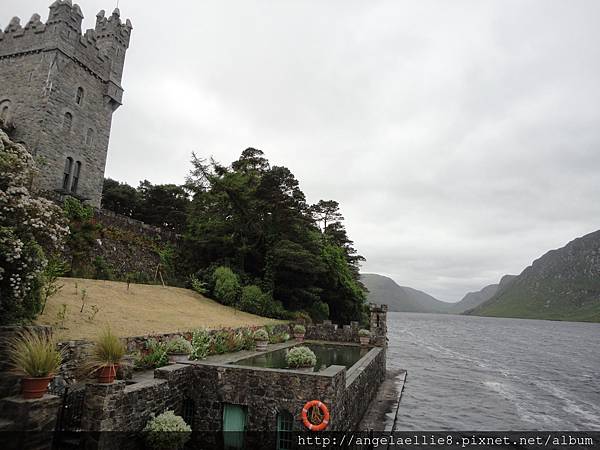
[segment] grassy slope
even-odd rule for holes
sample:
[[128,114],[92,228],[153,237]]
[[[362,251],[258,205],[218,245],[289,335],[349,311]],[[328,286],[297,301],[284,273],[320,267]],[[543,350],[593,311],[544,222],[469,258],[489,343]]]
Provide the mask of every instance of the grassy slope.
[[[537,319],[600,322],[600,299],[592,297],[571,297],[567,295],[558,296],[553,292],[547,292],[549,289],[534,290],[527,286],[516,285],[487,302],[472,310],[470,314],[498,317],[511,317]],[[573,283],[573,292],[578,288],[586,292],[588,287]],[[556,281],[554,284],[559,285]]]
[[[212,328],[250,326],[261,325],[278,321],[238,311],[215,302],[187,289],[149,285],[131,284],[128,292],[127,283],[87,279],[63,278],[59,281],[63,286],[60,292],[49,300],[44,313],[37,319],[36,323],[56,326],[59,339],[87,339],[95,337],[102,328],[108,324],[114,332],[120,336],[132,336],[179,331],[188,331],[199,327]],[[64,329],[58,329],[58,316],[63,304],[68,305]],[[83,313],[80,312],[82,304],[81,295],[83,289],[86,289],[86,303]],[[100,308],[94,319],[90,320],[93,304]]]

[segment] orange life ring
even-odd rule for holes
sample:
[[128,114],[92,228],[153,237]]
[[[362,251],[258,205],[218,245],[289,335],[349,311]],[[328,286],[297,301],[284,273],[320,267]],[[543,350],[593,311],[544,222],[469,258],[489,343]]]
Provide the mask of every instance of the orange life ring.
[[[312,431],[319,431],[323,430],[327,427],[329,422],[330,416],[328,409],[325,404],[318,400],[313,400],[306,403],[303,408],[301,415],[303,423],[305,427]],[[317,406],[322,413],[324,417],[320,424],[314,424],[308,420],[308,412],[311,408]]]

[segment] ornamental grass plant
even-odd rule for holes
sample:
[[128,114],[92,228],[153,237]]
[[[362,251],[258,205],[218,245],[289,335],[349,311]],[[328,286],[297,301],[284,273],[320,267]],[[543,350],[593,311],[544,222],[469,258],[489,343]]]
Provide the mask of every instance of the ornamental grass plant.
[[114,366],[118,365],[125,354],[125,347],[119,338],[107,327],[102,332],[96,339],[94,347],[91,354],[88,358],[87,362],[84,366],[85,371],[92,373],[96,372],[100,369],[107,366]]
[[11,364],[16,372],[24,376],[35,378],[40,378],[54,375],[58,370],[61,364],[63,357],[63,350],[59,350],[54,339],[46,333],[39,333],[29,330],[24,330],[8,342],[8,353]]

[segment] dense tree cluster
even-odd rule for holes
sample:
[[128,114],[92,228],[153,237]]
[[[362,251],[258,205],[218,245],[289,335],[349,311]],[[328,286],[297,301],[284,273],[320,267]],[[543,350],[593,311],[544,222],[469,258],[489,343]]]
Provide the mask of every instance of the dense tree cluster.
[[366,319],[365,290],[359,280],[359,264],[363,259],[356,251],[346,232],[338,203],[331,200],[309,205],[296,179],[288,168],[271,165],[260,150],[248,148],[229,167],[212,160],[203,160],[192,155],[192,170],[185,186],[153,185],[144,180],[137,189],[110,179],[105,180],[102,206],[148,223],[174,229],[184,235],[178,258],[178,274],[192,279],[192,286],[201,292],[207,292],[221,302],[249,312],[275,317],[286,317],[290,311],[304,312],[316,320],[330,319],[342,323]]
[[[359,264],[362,259],[357,253],[345,230],[338,203],[334,201],[320,201],[315,205],[309,205],[294,175],[285,167],[271,166],[261,150],[248,148],[228,168],[213,160],[207,161],[193,156],[193,169],[188,179],[188,187],[194,194],[189,208],[183,255],[186,267],[206,277],[215,265],[230,267],[239,277],[243,285],[260,287],[261,292],[280,302],[287,311],[306,311],[315,319],[330,318],[343,324],[353,320],[365,320],[365,291],[359,280]],[[260,295],[253,289],[245,291],[247,297]]]
[[146,180],[140,183],[137,189],[127,184],[110,179],[105,179],[103,187],[102,207],[123,215],[136,219],[148,224],[179,232],[184,231],[186,220],[186,211],[190,201],[188,194],[183,187],[171,184],[155,185]]

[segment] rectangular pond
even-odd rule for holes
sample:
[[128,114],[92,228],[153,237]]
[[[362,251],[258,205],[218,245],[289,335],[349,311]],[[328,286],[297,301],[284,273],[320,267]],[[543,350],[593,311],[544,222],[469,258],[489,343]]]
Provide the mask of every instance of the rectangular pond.
[[[317,372],[326,368],[332,365],[339,365],[344,366],[348,369],[369,352],[370,348],[348,345],[331,345],[312,343],[298,344],[309,347],[315,354],[317,358],[317,362],[314,371]],[[290,347],[253,356],[229,363],[242,366],[283,369],[288,369],[285,358],[285,356]]]

